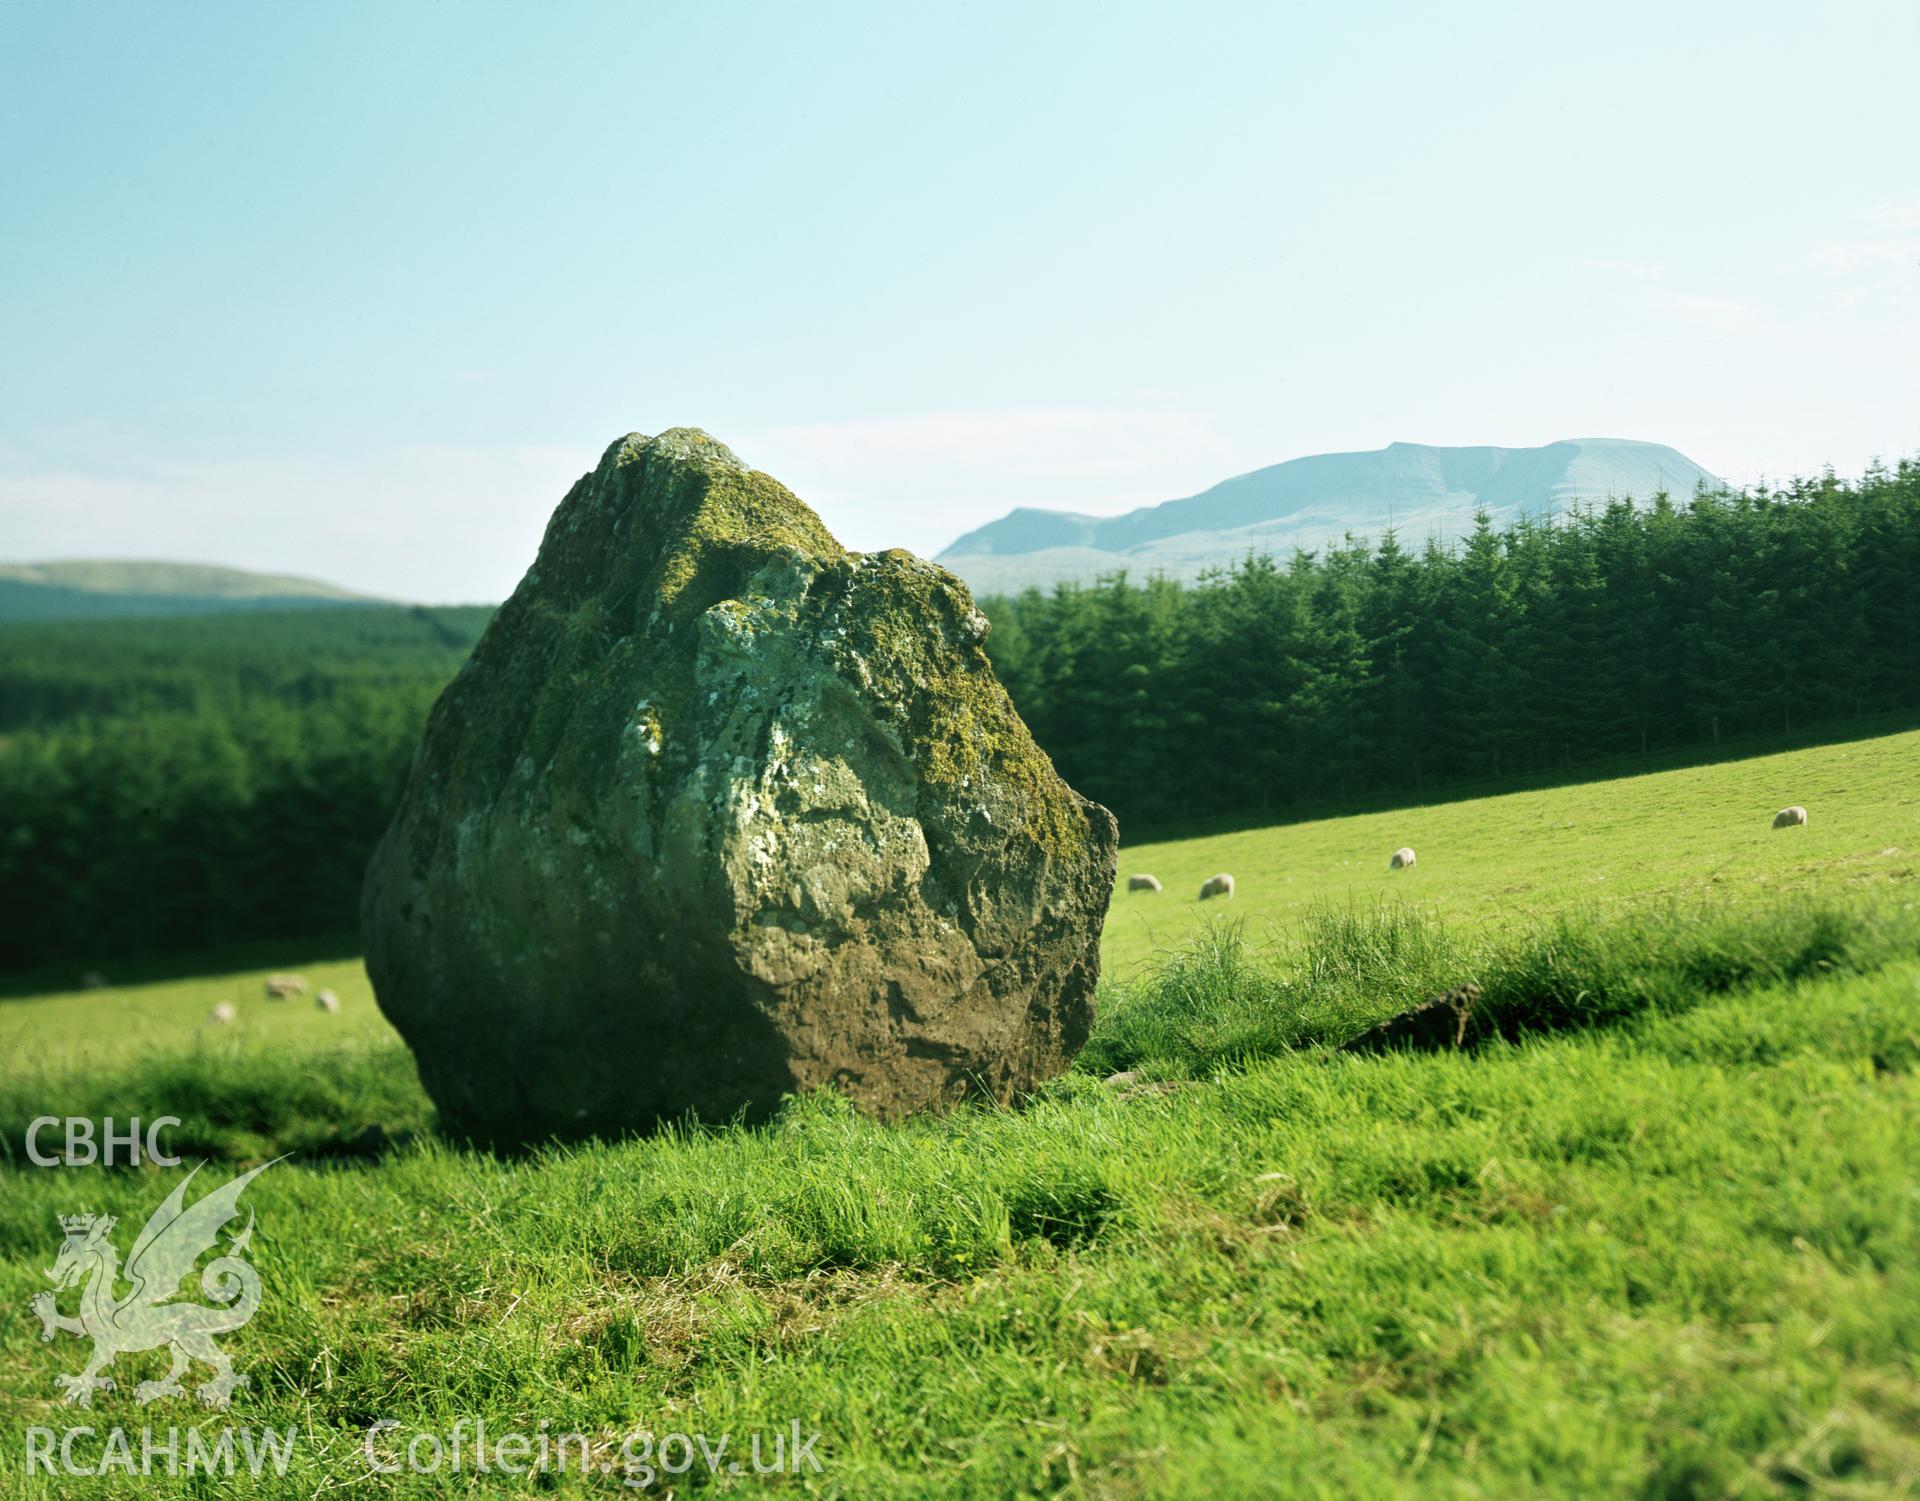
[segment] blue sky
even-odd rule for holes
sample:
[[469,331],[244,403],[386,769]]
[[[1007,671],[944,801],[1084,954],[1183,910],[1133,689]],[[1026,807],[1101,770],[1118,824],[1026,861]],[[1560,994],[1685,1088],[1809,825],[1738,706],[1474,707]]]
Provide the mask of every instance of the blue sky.
[[525,567],[558,496],[618,433],[698,424],[797,489],[851,545],[929,551],[1018,504],[1117,512],[1299,454],[1406,442],[1530,444],[1590,434],[1666,441],[1736,482],[1920,451],[1920,115],[1911,102],[1920,10],[1911,0],[1833,5],[874,5],[0,3],[0,559],[153,555],[308,573],[405,598],[501,598]]

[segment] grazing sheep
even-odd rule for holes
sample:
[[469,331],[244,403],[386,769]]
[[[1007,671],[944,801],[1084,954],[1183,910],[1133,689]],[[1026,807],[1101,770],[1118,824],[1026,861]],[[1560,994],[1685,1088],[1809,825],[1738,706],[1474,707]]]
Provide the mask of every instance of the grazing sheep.
[[315,998],[316,1004],[319,1009],[328,1013],[338,1013],[340,1009],[340,1002],[336,994],[329,989],[320,989]]
[[1207,880],[1200,889],[1199,900],[1204,901],[1216,896],[1224,896],[1230,900],[1234,894],[1235,884],[1233,875],[1221,873]]
[[212,1024],[224,1026],[230,1024],[237,1019],[237,1010],[233,1003],[227,1001],[223,1001],[216,1004],[209,1013],[209,1020]]
[[1782,809],[1775,816],[1771,824],[1774,829],[1793,826],[1805,826],[1808,821],[1807,809],[1799,805],[1792,805]]
[[1129,877],[1128,888],[1129,892],[1145,890],[1158,893],[1162,891],[1162,884],[1158,878],[1150,874],[1137,874]]
[[309,985],[302,976],[282,974],[269,977],[265,985],[266,996],[271,1000],[283,1000],[296,995],[306,995],[309,991]]
[[1412,868],[1416,863],[1416,853],[1411,847],[1404,847],[1393,853],[1390,862],[1390,869]]

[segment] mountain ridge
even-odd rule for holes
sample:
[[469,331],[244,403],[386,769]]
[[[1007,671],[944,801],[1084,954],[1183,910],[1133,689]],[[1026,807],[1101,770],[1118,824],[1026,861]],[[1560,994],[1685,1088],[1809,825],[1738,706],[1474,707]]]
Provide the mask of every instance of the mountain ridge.
[[1396,442],[1381,449],[1310,455],[1233,476],[1200,492],[1110,517],[1026,507],[964,535],[936,556],[982,594],[1059,581],[1082,581],[1123,568],[1189,578],[1254,552],[1289,552],[1294,546],[1317,547],[1346,533],[1373,534],[1391,527],[1402,534],[1446,539],[1463,534],[1480,508],[1501,522],[1618,495],[1690,494],[1698,484],[1718,487],[1719,478],[1668,445],[1626,439],[1584,438],[1527,447],[1430,445]]
[[146,618],[255,610],[358,607],[394,603],[302,576],[258,572],[207,564],[125,559],[65,559],[33,563],[0,563],[0,622],[71,620],[95,618]]

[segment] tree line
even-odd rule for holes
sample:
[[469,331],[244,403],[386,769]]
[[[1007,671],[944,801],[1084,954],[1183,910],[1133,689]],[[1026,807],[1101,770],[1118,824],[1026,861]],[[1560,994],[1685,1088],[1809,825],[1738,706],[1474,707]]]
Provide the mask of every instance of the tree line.
[[0,965],[9,969],[64,959],[89,966],[247,940],[330,937],[354,931],[364,866],[398,799],[428,708],[472,648],[491,610],[330,610],[0,627]]
[[1019,710],[1069,782],[1131,823],[1278,812],[1305,804],[1419,790],[1448,780],[1501,775],[1831,723],[1866,714],[1920,709],[1920,463],[1905,461],[1850,483],[1829,475],[1778,489],[1613,501],[1496,530],[1483,514],[1462,542],[1410,549],[1392,534],[1277,560],[1253,556],[1192,586],[1124,577],[989,602],[989,651]]

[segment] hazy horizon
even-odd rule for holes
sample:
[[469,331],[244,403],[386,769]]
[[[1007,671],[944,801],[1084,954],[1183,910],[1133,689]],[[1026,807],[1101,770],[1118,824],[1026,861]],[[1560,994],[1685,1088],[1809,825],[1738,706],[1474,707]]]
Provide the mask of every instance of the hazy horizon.
[[586,4],[446,10],[355,5],[0,8],[0,142],[13,169],[0,210],[0,321],[15,357],[0,374],[0,559],[164,558],[310,576],[372,594],[424,600],[501,599],[519,578],[558,499],[619,433],[700,425],[803,496],[850,546],[933,552],[1019,506],[1115,515],[1292,458],[1405,443],[1531,447],[1585,432],[1666,444],[1737,485],[1865,465],[1920,450],[1920,130],[1901,101],[1920,11],[1890,2],[1827,9],[1628,6],[1593,19],[1505,4],[1444,13],[1398,4],[1304,17],[1239,3],[1170,14],[1145,5],[909,13],[879,5],[673,13]]

